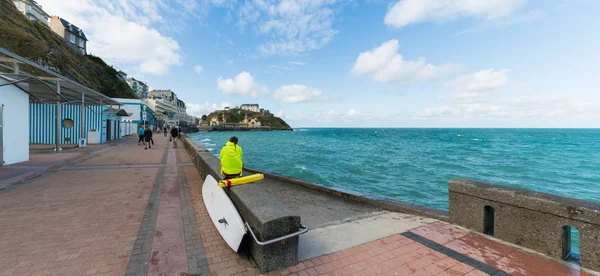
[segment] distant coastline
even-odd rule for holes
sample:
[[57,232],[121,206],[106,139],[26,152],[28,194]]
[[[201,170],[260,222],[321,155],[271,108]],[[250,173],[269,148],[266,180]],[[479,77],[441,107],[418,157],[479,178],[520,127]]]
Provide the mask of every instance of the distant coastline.
[[260,108],[259,104],[242,104],[240,107],[236,106],[232,108],[228,107],[224,107],[224,109],[214,111],[210,114],[201,116],[200,127],[201,130],[210,131],[264,131],[283,130],[292,131],[293,129],[281,118],[276,116],[267,109]]
[[257,128],[239,127],[232,127],[212,126],[208,126],[206,127],[199,127],[198,130],[200,131],[217,132],[238,131],[294,131],[294,129],[292,128],[279,129],[279,128],[275,129],[268,127]]

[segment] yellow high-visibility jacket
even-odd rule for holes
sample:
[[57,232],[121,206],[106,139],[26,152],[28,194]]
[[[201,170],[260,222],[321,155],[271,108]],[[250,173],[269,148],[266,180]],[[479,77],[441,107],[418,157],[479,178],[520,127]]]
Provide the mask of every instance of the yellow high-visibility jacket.
[[221,165],[221,173],[229,175],[238,175],[242,173],[243,164],[242,157],[243,152],[240,146],[228,141],[222,149],[220,153]]

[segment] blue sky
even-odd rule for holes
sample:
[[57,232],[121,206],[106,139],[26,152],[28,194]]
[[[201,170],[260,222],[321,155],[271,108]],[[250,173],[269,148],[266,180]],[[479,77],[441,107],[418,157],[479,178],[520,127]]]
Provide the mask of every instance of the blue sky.
[[316,1],[142,0],[96,1],[82,0],[38,0],[48,13],[61,16],[82,28],[90,40],[87,50],[156,89],[172,89],[188,106],[188,113],[198,116],[226,106],[257,103],[282,117],[294,127],[325,126],[444,127],[599,127],[600,96],[595,82],[600,74],[599,1],[511,0],[412,0],[386,1],[320,0]]

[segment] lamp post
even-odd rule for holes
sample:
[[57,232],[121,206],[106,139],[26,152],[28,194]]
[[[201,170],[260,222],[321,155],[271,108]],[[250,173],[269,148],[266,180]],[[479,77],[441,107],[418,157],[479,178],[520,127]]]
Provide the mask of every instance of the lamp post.
[[144,104],[142,107],[142,110],[143,108],[142,117],[144,129],[146,128],[146,121],[147,117],[146,112],[146,107]]

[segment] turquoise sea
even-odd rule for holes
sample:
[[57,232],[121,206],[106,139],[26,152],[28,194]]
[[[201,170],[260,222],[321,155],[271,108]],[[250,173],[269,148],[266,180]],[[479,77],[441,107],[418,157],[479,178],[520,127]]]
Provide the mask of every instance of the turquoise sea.
[[216,155],[231,135],[237,136],[244,151],[244,159],[247,167],[297,178],[365,195],[374,198],[387,198],[440,209],[448,209],[447,182],[454,178],[467,178],[476,180],[600,202],[600,129],[445,129],[423,128],[418,129],[362,128],[301,128],[294,132],[203,132],[192,134],[191,138]]

